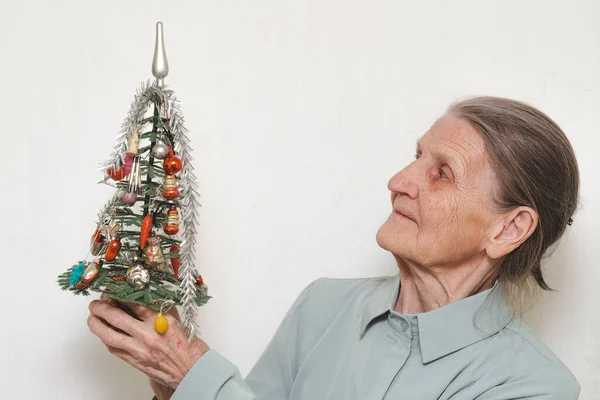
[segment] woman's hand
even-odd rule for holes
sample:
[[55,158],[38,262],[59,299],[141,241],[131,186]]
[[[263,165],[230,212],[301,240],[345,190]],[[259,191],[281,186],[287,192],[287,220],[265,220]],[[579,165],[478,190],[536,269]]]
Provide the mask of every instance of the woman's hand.
[[[186,330],[181,324],[175,306],[165,316],[168,320],[168,330],[162,335],[158,334],[154,327],[154,320],[159,313],[150,308],[130,303],[123,303],[142,319],[142,321],[135,319],[118,307],[116,301],[103,296],[100,300],[95,300],[90,303],[90,315],[88,319],[89,328],[107,347],[109,351],[137,369],[145,373],[150,379],[151,387],[159,399],[163,398],[168,399],[197,360],[210,349],[204,341],[196,336],[192,342],[188,342]],[[113,327],[124,332],[117,332]]]

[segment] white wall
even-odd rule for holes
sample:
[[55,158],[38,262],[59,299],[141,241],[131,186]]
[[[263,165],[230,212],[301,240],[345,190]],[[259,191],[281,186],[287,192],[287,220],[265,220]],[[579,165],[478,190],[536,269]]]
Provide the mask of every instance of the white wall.
[[171,74],[166,80],[182,100],[195,151],[202,205],[197,261],[214,298],[199,316],[206,341],[248,372],[299,291],[316,277],[358,277],[396,273],[393,258],[375,244],[375,232],[390,212],[387,180],[413,158],[415,141],[458,95],[487,94],[517,98],[539,107],[557,121],[573,142],[581,168],[582,207],[559,250],[547,265],[550,284],[559,290],[528,317],[537,332],[573,371],[583,385],[583,400],[600,399],[600,327],[597,249],[600,194],[597,159],[600,118],[600,4],[596,1],[425,1],[277,0],[231,1],[115,1],[89,2],[59,0],[47,1],[4,1],[0,15],[0,131],[2,188],[0,244],[3,256],[2,319],[0,350],[0,385],[3,399],[150,399],[145,376],[110,354],[86,327],[88,300],[59,291],[55,277],[84,255],[97,212],[112,191],[95,183],[101,178],[96,164],[105,159],[139,82],[149,79],[156,21],[163,20]]

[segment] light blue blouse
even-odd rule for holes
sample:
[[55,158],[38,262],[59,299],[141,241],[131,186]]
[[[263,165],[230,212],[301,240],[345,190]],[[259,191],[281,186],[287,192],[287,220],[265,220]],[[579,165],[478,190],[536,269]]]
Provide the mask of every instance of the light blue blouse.
[[358,279],[318,279],[305,288],[285,316],[274,336],[244,381],[237,367],[213,349],[204,354],[186,375],[171,400],[228,400],[232,399],[283,400],[369,400],[392,399],[423,400],[500,400],[517,399],[540,400],[577,400],[581,388],[573,375],[549,349],[536,338],[523,321],[513,316],[497,287],[429,312],[418,314],[399,314],[393,310],[400,287],[400,277],[396,276]]

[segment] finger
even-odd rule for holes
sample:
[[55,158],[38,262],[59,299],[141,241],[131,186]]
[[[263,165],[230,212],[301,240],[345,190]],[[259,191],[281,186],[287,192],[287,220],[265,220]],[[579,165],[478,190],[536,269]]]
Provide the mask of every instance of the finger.
[[113,298],[110,297],[104,293],[102,293],[100,297],[100,300],[105,302],[113,306],[117,304],[117,301]]
[[112,297],[107,294],[108,293],[102,292],[100,296],[100,300],[106,301],[108,302],[112,302],[117,301]]
[[150,378],[167,387],[171,387],[167,383],[171,375],[146,363],[142,363],[139,361],[128,352],[118,348],[107,345],[107,348],[110,353],[120,358],[124,361],[135,368],[146,374]]
[[133,336],[139,334],[144,329],[142,324],[117,307],[111,305],[104,301],[95,300],[90,303],[89,309],[91,313],[104,320],[109,324],[124,331]]
[[140,312],[139,309],[137,313],[133,311],[131,306],[133,303],[120,302],[116,302],[114,305],[118,308],[122,310],[129,315],[139,321],[143,321],[148,318],[145,315],[141,316],[138,313]]
[[158,313],[150,307],[143,306],[135,303],[124,302],[120,304],[122,304],[129,308],[129,309],[143,320],[149,320],[147,319],[153,320]]
[[133,338],[124,333],[118,332],[104,323],[99,317],[91,313],[87,320],[87,324],[91,332],[94,334],[106,345],[117,348],[130,351],[139,351],[139,345],[135,342]]

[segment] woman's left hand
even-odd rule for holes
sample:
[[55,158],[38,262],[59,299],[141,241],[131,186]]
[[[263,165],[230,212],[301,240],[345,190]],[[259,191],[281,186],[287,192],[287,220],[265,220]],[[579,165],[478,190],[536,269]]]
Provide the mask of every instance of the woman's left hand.
[[[178,319],[176,307],[164,315],[168,320],[168,329],[163,335],[159,334],[154,327],[154,320],[159,313],[151,308],[129,303],[123,303],[142,319],[142,321],[136,319],[117,307],[116,301],[103,296],[100,300],[94,300],[89,304],[90,315],[88,319],[88,327],[107,347],[109,351],[137,369],[145,373],[151,380],[175,390],[183,378],[199,358],[210,349],[204,341],[196,336],[192,342],[188,341],[185,328]],[[111,327],[118,328],[126,333],[119,332]]]

